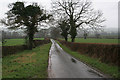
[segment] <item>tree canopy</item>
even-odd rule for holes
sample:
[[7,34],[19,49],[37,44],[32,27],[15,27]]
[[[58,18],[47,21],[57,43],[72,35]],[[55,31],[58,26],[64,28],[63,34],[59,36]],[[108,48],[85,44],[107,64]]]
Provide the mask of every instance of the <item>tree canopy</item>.
[[7,15],[6,19],[1,20],[2,23],[10,27],[7,28],[12,29],[17,29],[15,28],[24,29],[25,33],[27,34],[26,39],[28,42],[29,49],[32,49],[33,45],[33,39],[35,32],[39,31],[38,30],[38,26],[42,23],[41,22],[46,20],[50,18],[51,16],[51,15],[46,13],[46,11],[39,6],[38,5],[37,3],[34,3],[30,5],[25,6],[25,3],[23,2],[18,2],[20,1],[13,3],[9,5],[10,10],[6,13]]
[[70,26],[71,25],[69,25],[67,20],[64,20],[58,23],[59,25],[60,30],[61,28],[61,34],[65,39],[66,42],[68,40],[68,36],[69,32],[68,33]]

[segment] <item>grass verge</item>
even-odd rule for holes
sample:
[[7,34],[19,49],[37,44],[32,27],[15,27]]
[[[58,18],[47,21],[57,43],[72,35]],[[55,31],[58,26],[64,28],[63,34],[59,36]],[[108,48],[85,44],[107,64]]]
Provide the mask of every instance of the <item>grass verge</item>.
[[51,44],[51,43],[47,44],[46,44],[39,47],[34,48],[32,51],[28,50],[26,50],[20,53],[17,53],[13,55],[7,56],[2,59],[2,77],[5,78],[47,78],[47,73],[48,59],[48,55]]
[[92,58],[86,55],[81,54],[77,52],[75,52],[71,50],[65,46],[61,44],[57,41],[57,42],[63,49],[65,51],[74,57],[83,62],[86,63],[91,66],[97,69],[105,74],[107,74],[115,78],[120,78],[119,76],[120,72],[118,72],[118,67],[117,66],[113,66],[100,62],[98,59]]

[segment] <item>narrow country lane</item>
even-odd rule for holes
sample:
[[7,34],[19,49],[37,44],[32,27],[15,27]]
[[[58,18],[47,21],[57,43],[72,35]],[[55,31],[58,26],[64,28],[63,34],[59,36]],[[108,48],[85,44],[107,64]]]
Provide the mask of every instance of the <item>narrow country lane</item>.
[[89,67],[85,64],[84,63],[77,60],[70,55],[64,51],[63,50],[52,38],[51,40],[52,44],[49,54],[49,59],[48,74],[49,78],[103,78],[103,75],[95,70]]

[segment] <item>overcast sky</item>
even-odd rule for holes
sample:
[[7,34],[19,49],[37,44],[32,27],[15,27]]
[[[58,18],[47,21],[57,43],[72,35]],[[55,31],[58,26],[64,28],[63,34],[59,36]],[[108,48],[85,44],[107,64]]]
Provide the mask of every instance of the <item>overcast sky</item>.
[[[91,0],[93,3],[93,8],[95,8],[97,10],[101,10],[102,11],[104,15],[102,15],[106,18],[106,22],[104,23],[106,26],[106,28],[116,28],[117,30],[118,26],[118,1],[120,1],[120,0]],[[49,9],[51,9],[51,0],[0,0],[0,19],[4,18],[5,17],[5,13],[9,10],[8,5],[10,3],[12,3],[18,1],[23,1],[29,3],[36,2],[44,7],[48,10]]]

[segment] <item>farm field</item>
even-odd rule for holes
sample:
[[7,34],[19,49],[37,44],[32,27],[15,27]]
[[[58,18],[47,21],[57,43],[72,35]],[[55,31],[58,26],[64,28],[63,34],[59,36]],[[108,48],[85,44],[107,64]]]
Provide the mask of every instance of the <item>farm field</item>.
[[31,52],[31,50],[26,50],[22,52],[11,55],[4,57],[3,56],[2,63],[3,63],[2,66],[2,77],[5,78],[47,78],[47,73],[48,59],[48,55],[51,44],[51,43],[47,44],[46,44],[39,47],[34,48]]
[[[114,44],[118,44],[118,39],[97,39],[91,38],[85,39],[81,38],[77,38],[76,37],[75,42],[84,43],[105,43]],[[69,41],[71,41],[70,37],[68,40]],[[64,40],[63,38],[62,40]]]
[[[118,39],[95,39],[91,38],[85,39],[81,38],[77,38],[76,37],[75,42],[86,43],[105,43],[114,44],[118,44]],[[2,46],[9,46],[22,45],[26,42],[25,41],[24,39],[6,39],[5,41],[7,42]],[[44,38],[35,38],[35,40],[44,40]],[[68,40],[69,41],[71,41],[70,37]],[[62,40],[64,40],[63,38]],[[0,44],[1,46],[1,42]]]
[[[6,43],[2,46],[12,46],[19,45],[23,45],[25,43],[25,39],[5,39]],[[35,38],[35,40],[43,40],[45,38]]]

